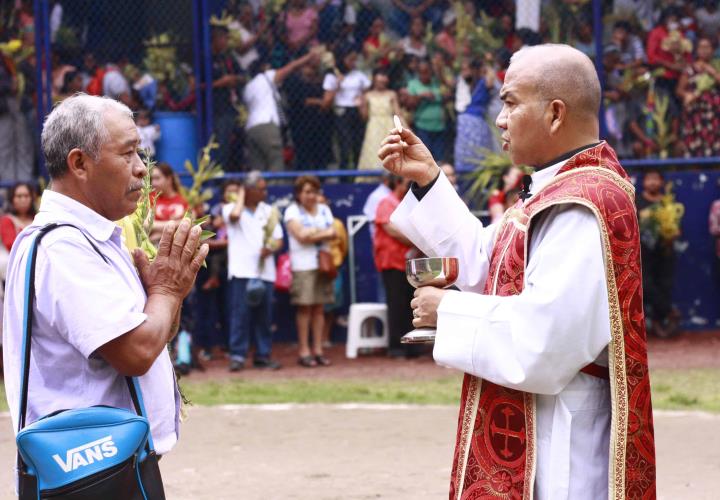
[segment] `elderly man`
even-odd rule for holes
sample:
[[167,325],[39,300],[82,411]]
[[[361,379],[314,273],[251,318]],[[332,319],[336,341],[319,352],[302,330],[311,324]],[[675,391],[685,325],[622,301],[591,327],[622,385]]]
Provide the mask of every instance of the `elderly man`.
[[632,186],[609,145],[598,140],[599,82],[590,59],[570,46],[545,45],[523,49],[513,57],[501,93],[504,106],[496,122],[514,165],[530,165],[536,170],[517,204],[507,211],[501,223],[484,227],[466,208],[421,141],[410,130],[392,130],[379,153],[385,167],[416,182],[392,217],[393,223],[427,255],[460,257],[459,292],[428,287],[417,290],[413,304],[416,326],[438,326],[434,357],[440,363],[465,371],[450,494],[451,500],[489,496],[544,499],[655,498],[655,460],[642,302],[638,229]]
[[121,230],[114,222],[135,211],[144,177],[148,171],[138,155],[139,136],[129,108],[113,99],[78,94],[65,100],[48,115],[42,134],[42,145],[52,184],[44,193],[40,209],[32,224],[18,236],[12,250],[8,269],[3,333],[5,387],[10,410],[17,430],[22,353],[25,270],[32,235],[49,223],[70,224],[76,227],[59,227],[43,238],[37,255],[32,350],[26,423],[30,423],[56,410],[105,405],[134,410],[124,376],[138,376],[156,452],[161,455],[170,451],[178,439],[180,398],[167,345],[176,332],[179,307],[192,286],[196,274],[208,251],[206,244],[199,247],[200,227],[191,227],[190,220],[170,224],[164,230],[156,258],[152,264],[141,250],[134,253],[132,260],[121,239]]
[[251,330],[255,341],[254,367],[275,370],[281,368],[280,363],[271,359],[272,337],[271,327],[272,315],[273,285],[277,276],[273,254],[282,247],[283,233],[278,210],[265,202],[267,195],[267,183],[258,171],[251,171],[247,176],[243,187],[239,189],[236,201],[223,206],[222,215],[227,228],[228,250],[228,271],[230,302],[229,340],[231,361],[229,366],[230,372],[243,369],[248,351]]

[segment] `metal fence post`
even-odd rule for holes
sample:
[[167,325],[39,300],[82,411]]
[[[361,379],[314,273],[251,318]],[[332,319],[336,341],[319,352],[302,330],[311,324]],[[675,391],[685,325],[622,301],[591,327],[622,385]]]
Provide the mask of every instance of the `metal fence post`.
[[209,27],[210,11],[208,0],[200,0],[200,8],[201,14],[200,18],[201,28],[201,44],[204,66],[203,80],[205,93],[204,107],[205,123],[205,143],[213,133],[213,114],[212,61],[212,53],[210,41],[210,31]]
[[[603,42],[604,31],[603,22],[603,9],[602,0],[593,0],[593,28],[595,48],[595,64],[602,91],[605,89],[605,75],[603,63],[603,57],[604,53]],[[601,138],[607,138],[607,126],[605,116],[604,100],[601,97],[599,114],[600,134]]]
[[[46,115],[52,108],[51,62],[49,21],[47,0],[34,0],[33,5],[35,31],[34,35],[36,66],[35,70],[36,86],[36,99],[37,103],[36,114],[36,122],[35,126],[38,146],[41,144],[41,136],[44,119]],[[41,176],[47,178],[47,171],[41,146],[37,152],[38,171]]]
[[49,0],[44,0],[41,2],[42,8],[42,19],[44,48],[46,77],[45,97],[46,99],[46,110],[48,114],[51,111],[53,106],[52,97],[52,54],[50,41],[49,8]]
[[207,143],[208,139],[205,126],[205,116],[206,112],[204,104],[204,94],[202,85],[204,72],[203,68],[204,60],[202,49],[202,44],[204,29],[202,23],[202,3],[206,0],[192,0],[193,41],[193,72],[195,81],[196,121],[197,132],[199,140],[198,143],[203,144]]

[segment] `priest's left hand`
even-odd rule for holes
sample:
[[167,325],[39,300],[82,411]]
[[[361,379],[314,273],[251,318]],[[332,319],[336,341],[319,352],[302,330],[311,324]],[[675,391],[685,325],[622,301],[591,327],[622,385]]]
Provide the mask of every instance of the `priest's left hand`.
[[416,289],[414,295],[415,298],[411,301],[411,306],[413,310],[413,326],[417,328],[422,327],[436,327],[437,323],[437,310],[442,299],[447,291],[442,289],[431,286],[427,286]]

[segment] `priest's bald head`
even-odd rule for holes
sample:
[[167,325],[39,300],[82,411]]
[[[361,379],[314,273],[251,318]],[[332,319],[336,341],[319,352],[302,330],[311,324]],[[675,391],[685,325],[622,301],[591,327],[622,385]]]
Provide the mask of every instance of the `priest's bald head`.
[[514,164],[536,166],[546,163],[563,154],[598,141],[599,133],[598,113],[600,108],[601,88],[593,63],[585,54],[567,45],[546,44],[524,48],[513,55],[500,95],[505,105],[496,120],[496,124],[502,131],[503,149],[508,151]]

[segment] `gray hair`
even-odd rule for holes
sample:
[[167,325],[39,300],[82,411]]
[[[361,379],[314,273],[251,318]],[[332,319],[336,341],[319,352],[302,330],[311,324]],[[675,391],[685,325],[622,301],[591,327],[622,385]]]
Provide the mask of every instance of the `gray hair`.
[[132,119],[132,111],[125,105],[113,99],[106,97],[92,96],[83,93],[79,93],[66,99],[56,106],[45,120],[41,137],[42,149],[50,178],[54,179],[62,177],[68,170],[67,157],[71,150],[78,148],[98,161],[102,146],[110,139],[108,131],[105,125],[105,112],[114,110]]
[[244,185],[249,188],[255,188],[260,182],[264,178],[259,170],[252,170],[247,174],[245,178]]

